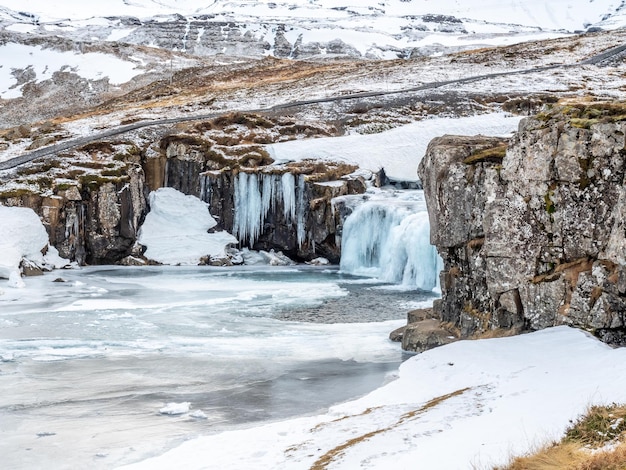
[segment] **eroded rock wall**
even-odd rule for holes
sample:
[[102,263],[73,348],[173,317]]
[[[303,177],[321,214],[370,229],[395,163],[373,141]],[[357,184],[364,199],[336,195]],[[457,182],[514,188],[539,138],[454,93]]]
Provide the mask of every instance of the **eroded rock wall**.
[[442,320],[454,323],[465,337],[496,328],[532,330],[563,324],[589,329],[609,343],[626,344],[626,234],[625,143],[626,123],[612,111],[597,107],[594,112],[584,111],[594,118],[580,118],[581,111],[559,110],[523,120],[505,155],[502,144],[490,138],[447,136],[433,140],[419,169],[431,218],[431,240],[437,247],[446,264],[441,274],[442,300],[436,303],[436,311]]
[[232,233],[239,238],[241,246],[259,250],[279,250],[296,260],[309,260],[322,256],[335,263],[339,263],[340,253],[338,237],[342,221],[340,212],[333,209],[331,201],[334,197],[363,193],[366,188],[363,178],[359,176],[349,176],[357,167],[340,163],[307,161],[276,165],[264,155],[255,150],[238,158],[228,158],[217,154],[207,141],[171,137],[164,149],[163,184],[174,188],[184,193],[199,197],[209,204],[211,214],[217,219],[219,228]]
[[115,178],[97,177],[91,178],[82,185],[78,183],[59,185],[53,194],[29,194],[0,197],[0,203],[9,206],[30,207],[39,215],[49,235],[50,243],[58,249],[61,256],[81,264],[112,264],[130,254],[136,239],[138,230],[147,210],[144,175],[140,165],[130,164],[125,169],[125,173]]

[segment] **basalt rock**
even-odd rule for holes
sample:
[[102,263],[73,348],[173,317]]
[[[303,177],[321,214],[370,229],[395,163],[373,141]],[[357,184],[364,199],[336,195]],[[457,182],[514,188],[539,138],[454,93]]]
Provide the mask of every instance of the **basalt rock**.
[[442,299],[434,305],[441,320],[455,324],[464,337],[496,328],[518,328],[533,330],[563,324],[589,329],[608,342],[626,344],[626,193],[624,181],[626,175],[625,106],[617,104],[594,104],[552,110],[521,122],[517,133],[507,149],[503,141],[490,138],[447,136],[432,141],[419,168],[431,221],[431,240],[445,261],[441,276]]
[[[160,143],[161,153],[145,159],[146,172],[153,189],[161,185],[175,188],[183,193],[196,196],[208,203],[211,214],[218,222],[218,228],[230,232],[239,239],[241,247],[267,251],[281,251],[291,258],[302,261],[309,261],[321,256],[337,264],[340,257],[340,235],[343,218],[340,210],[336,211],[331,202],[334,197],[363,193],[366,188],[363,177],[351,175],[358,168],[344,163],[307,160],[280,165],[275,164],[265,149],[259,145],[238,145],[240,139],[228,140],[228,136],[213,134],[202,136],[196,132],[168,136]],[[226,118],[235,133],[238,126],[251,126],[258,135],[265,131],[261,127],[273,128],[274,124],[262,117],[253,115],[233,115]],[[221,126],[222,122],[214,121],[208,127]]]
[[93,174],[69,184],[65,182],[56,186],[53,194],[0,194],[0,203],[9,206],[30,207],[39,215],[49,235],[50,243],[58,249],[61,256],[81,264],[112,264],[129,255],[135,242],[139,226],[146,213],[145,183],[142,168],[135,164],[129,164],[120,176],[110,177]]
[[[0,203],[10,206],[27,206],[38,212],[48,232],[51,244],[57,248],[62,256],[80,264],[133,264],[146,262],[136,248],[137,232],[148,210],[147,194],[162,187],[172,187],[186,194],[198,197],[209,203],[211,213],[219,222],[218,228],[231,232],[239,238],[241,246],[266,251],[281,251],[293,259],[310,261],[321,256],[333,262],[339,262],[341,225],[346,213],[335,209],[331,201],[338,196],[363,193],[366,189],[363,177],[353,174],[357,167],[343,163],[307,161],[276,165],[261,143],[330,134],[326,126],[296,123],[286,118],[273,121],[262,116],[233,113],[202,123],[195,123],[183,133],[168,135],[155,142],[103,141],[92,142],[72,152],[19,168],[16,173],[0,180]],[[204,264],[214,264],[215,260],[206,260]]]

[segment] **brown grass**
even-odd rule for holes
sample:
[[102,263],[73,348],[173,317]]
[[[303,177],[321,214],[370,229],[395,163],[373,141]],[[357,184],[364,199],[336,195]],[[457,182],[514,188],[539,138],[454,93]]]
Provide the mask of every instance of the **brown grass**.
[[491,148],[486,149],[478,151],[473,153],[468,157],[463,160],[463,163],[470,165],[487,162],[490,163],[494,163],[498,164],[502,162],[505,156],[508,145],[507,143],[503,143]]
[[512,463],[505,467],[498,467],[497,470],[622,470],[626,469],[626,443],[621,442],[617,447],[610,450],[594,452],[584,449],[575,443],[557,444],[543,449],[531,456],[516,458]]
[[502,328],[488,329],[485,331],[477,332],[470,337],[470,339],[487,339],[500,338],[514,336],[521,334],[521,327],[517,327],[513,328]]
[[365,416],[370,414],[374,411],[383,408],[381,407],[371,407],[358,414],[354,415],[349,415],[338,418],[329,422],[321,423],[314,427],[311,431],[316,432],[325,427],[332,424],[350,419],[357,417]]
[[584,416],[572,424],[561,441],[547,446],[530,455],[515,458],[507,465],[503,467],[496,467],[494,470],[626,470],[626,405],[613,405],[607,406],[592,406]]
[[471,388],[464,388],[451,393],[436,397],[417,409],[402,415],[397,422],[385,428],[375,430],[357,437],[353,438],[338,446],[330,450],[323,455],[312,465],[310,470],[324,470],[348,449],[358,444],[368,440],[377,435],[384,433],[402,425],[406,422],[418,417],[430,409],[453,397],[461,395]]

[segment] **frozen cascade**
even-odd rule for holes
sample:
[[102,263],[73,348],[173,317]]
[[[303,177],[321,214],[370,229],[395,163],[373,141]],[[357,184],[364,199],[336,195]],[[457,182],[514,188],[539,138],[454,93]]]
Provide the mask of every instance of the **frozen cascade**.
[[375,277],[384,281],[428,291],[439,288],[438,274],[442,267],[442,262],[434,247],[430,243],[430,233],[429,222],[422,191],[409,191],[398,195],[398,193],[382,194],[357,206],[347,218],[344,224],[342,239],[341,271],[352,274]]
[[234,199],[235,213],[233,231],[236,237],[241,241],[248,239],[251,246],[260,234],[263,222],[266,215],[260,189],[257,175],[240,172],[235,181]]
[[290,221],[294,219],[296,210],[295,179],[294,175],[290,173],[286,173],[281,177],[282,187],[282,195],[283,201],[284,215],[286,220]]
[[298,245],[302,246],[306,237],[306,204],[304,175],[295,176],[291,173],[285,173],[281,175],[260,173],[262,174],[240,172],[235,178],[234,197],[234,211],[233,232],[240,242],[246,242],[251,248],[262,233],[265,221],[269,213],[282,209],[285,222],[296,226]]

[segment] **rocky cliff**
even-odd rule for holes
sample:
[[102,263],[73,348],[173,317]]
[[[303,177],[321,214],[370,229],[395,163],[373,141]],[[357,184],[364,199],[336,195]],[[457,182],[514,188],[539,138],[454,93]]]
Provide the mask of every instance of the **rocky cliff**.
[[455,325],[465,337],[497,329],[534,330],[561,324],[586,328],[609,343],[626,344],[626,190],[624,184],[626,173],[626,105],[598,103],[555,108],[521,122],[518,132],[510,143],[494,138],[446,136],[432,140],[418,172],[424,185],[431,226],[431,240],[443,258],[445,267],[441,274],[442,299],[435,303],[435,313],[442,321]]
[[73,155],[59,155],[55,158],[19,169],[5,181],[0,181],[0,203],[7,206],[30,207],[39,215],[49,235],[50,243],[57,248],[63,257],[82,264],[108,264],[116,262],[130,253],[135,242],[138,229],[147,209],[145,180],[137,148],[131,143],[117,143],[102,142],[81,148]]
[[162,187],[172,187],[184,193],[198,197],[209,203],[211,213],[219,222],[218,228],[232,232],[240,241],[240,246],[263,250],[279,250],[298,260],[309,260],[323,256],[334,262],[339,262],[341,226],[344,214],[330,203],[333,197],[365,192],[365,182],[362,176],[353,174],[357,167],[345,163],[309,161],[276,164],[261,144],[319,135],[328,135],[333,129],[294,122],[285,118],[270,119],[257,115],[231,114],[208,121],[177,128],[155,139],[95,142],[74,151],[21,167],[0,177],[0,205],[31,207],[41,218],[49,234],[51,244],[57,248],[62,256],[82,264],[113,264],[131,256],[141,256],[141,247],[136,245],[138,230],[149,208],[148,193]]

